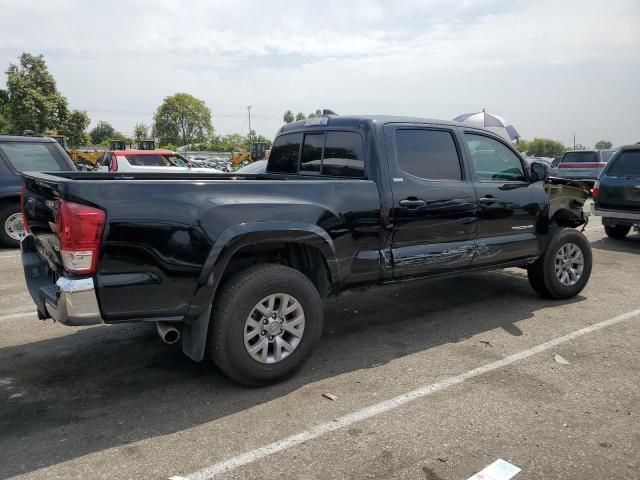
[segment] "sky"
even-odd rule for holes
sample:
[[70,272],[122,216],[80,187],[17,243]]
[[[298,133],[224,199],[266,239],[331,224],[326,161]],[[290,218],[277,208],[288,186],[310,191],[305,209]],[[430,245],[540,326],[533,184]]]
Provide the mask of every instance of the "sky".
[[[183,91],[204,100],[211,110],[214,127],[219,134],[248,131],[247,106],[252,105],[252,128],[269,137],[276,135],[286,109],[307,113],[327,107],[340,114],[396,114],[449,120],[461,114],[483,110],[508,118],[525,139],[545,136],[572,145],[574,133],[577,143],[592,146],[602,138],[617,145],[640,142],[640,1],[636,0],[476,0],[310,0],[230,0],[129,0],[125,1],[1,0],[0,65],[2,72],[24,52],[43,54],[62,94],[68,98],[70,108],[86,110],[94,123],[103,119],[129,135],[137,121],[151,124],[153,113],[166,96]],[[7,79],[0,73],[0,85]]]

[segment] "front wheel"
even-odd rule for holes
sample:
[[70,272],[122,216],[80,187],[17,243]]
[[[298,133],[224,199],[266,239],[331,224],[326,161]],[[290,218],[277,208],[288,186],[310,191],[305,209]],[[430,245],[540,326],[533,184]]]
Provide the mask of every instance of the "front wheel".
[[25,234],[25,230],[23,218],[19,204],[11,203],[0,208],[0,244],[5,247],[17,248]]
[[227,282],[216,296],[208,343],[212,358],[224,373],[240,383],[250,386],[261,386],[281,380],[297,369],[310,354],[320,337],[323,323],[323,313],[321,300],[317,290],[311,281],[299,271],[282,265],[263,264],[250,267],[238,273]]
[[631,228],[630,226],[618,225],[605,225],[605,232],[610,238],[617,239],[624,239],[629,232]]
[[592,254],[590,245],[584,235],[576,230],[567,228],[560,231],[551,239],[543,255],[532,265],[528,269],[528,277],[533,289],[543,297],[555,299],[565,299],[574,297],[582,291],[588,282],[592,267]]

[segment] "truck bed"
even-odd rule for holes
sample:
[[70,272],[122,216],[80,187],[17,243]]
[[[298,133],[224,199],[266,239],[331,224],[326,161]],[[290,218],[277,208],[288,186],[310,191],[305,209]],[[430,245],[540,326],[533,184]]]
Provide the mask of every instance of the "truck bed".
[[340,284],[376,282],[379,274],[380,222],[380,200],[377,185],[370,180],[310,177],[302,175],[253,175],[144,173],[126,174],[78,172],[25,173],[25,214],[40,254],[47,258],[53,271],[53,282],[62,273],[55,231],[57,204],[62,200],[93,206],[107,213],[97,271],[94,276],[99,303],[105,321],[120,321],[145,318],[180,318],[200,312],[208,306],[193,297],[211,273],[208,269],[221,256],[237,247],[228,243],[231,238],[248,238],[252,235],[266,235],[267,230],[276,228],[288,236],[281,241],[302,237],[306,243],[331,250],[329,257],[335,259],[331,267]]

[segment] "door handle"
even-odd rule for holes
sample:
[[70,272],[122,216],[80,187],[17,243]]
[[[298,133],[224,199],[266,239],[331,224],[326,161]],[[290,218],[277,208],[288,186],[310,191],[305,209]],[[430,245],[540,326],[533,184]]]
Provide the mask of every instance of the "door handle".
[[420,207],[425,205],[425,201],[419,199],[413,198],[410,198],[402,200],[399,203],[400,206],[411,209]]
[[489,194],[490,195],[485,195],[484,197],[480,198],[480,201],[485,204],[490,205],[496,202],[496,200],[493,196]]

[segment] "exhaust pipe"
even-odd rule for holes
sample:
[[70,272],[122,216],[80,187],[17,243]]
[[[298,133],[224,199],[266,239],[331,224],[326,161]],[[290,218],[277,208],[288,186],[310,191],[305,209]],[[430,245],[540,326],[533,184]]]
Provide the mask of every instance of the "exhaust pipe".
[[158,333],[163,342],[170,345],[176,343],[180,338],[180,332],[171,322],[167,322],[157,321],[156,325]]

